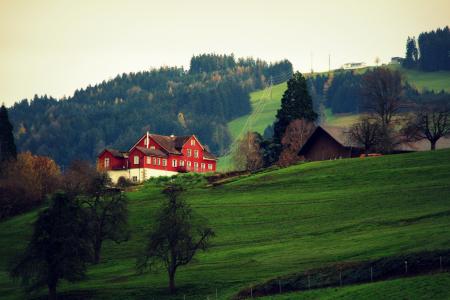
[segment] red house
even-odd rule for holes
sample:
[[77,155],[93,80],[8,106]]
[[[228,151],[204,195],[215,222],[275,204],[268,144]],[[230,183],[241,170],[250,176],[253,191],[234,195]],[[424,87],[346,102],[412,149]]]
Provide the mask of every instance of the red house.
[[170,176],[182,172],[194,172],[198,173],[215,172],[217,158],[207,150],[200,142],[195,135],[187,136],[167,136],[152,134],[147,132],[127,151],[119,151],[111,149],[105,149],[99,154],[97,165],[98,169],[106,171],[114,183],[122,176],[134,182],[142,182],[152,177],[165,176]]

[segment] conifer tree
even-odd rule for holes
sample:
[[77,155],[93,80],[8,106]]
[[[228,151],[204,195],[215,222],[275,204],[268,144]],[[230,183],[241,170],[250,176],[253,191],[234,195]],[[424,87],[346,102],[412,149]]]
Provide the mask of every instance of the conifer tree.
[[313,107],[312,99],[308,92],[308,89],[306,80],[300,72],[296,72],[293,76],[287,83],[287,90],[285,91],[281,100],[281,108],[277,111],[276,120],[274,124],[274,136],[273,141],[277,144],[281,144],[281,140],[285,132],[287,127],[293,120],[302,119],[312,122],[316,121],[318,116],[316,112],[314,112]]
[[13,159],[15,160],[17,156],[17,152],[16,147],[14,142],[13,131],[13,127],[9,120],[8,113],[6,108],[3,104],[0,109],[0,162],[1,162]]

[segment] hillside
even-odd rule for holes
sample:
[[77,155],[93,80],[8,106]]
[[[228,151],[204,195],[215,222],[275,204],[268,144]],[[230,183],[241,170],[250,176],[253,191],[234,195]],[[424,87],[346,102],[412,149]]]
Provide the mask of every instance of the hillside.
[[356,285],[348,287],[338,288],[331,288],[287,294],[276,296],[258,298],[262,300],[306,300],[319,299],[323,300],[330,299],[346,299],[350,300],[357,299],[371,299],[375,300],[382,299],[448,299],[450,296],[448,288],[450,285],[450,273],[439,274],[397,279],[369,284]]
[[[250,94],[252,112],[228,122],[228,126],[232,139],[235,140],[241,134],[250,130],[258,132],[262,134],[267,126],[272,125],[277,111],[279,109],[282,96],[286,88],[286,82],[273,86],[271,97],[268,88],[254,92]],[[416,70],[405,69],[398,65],[390,65],[389,67],[400,71],[408,82],[420,91],[427,90],[443,91],[450,92],[450,71],[425,72]],[[341,127],[347,127],[357,120],[358,114],[333,114],[330,109],[326,109],[325,114],[325,121],[326,125]],[[232,169],[229,154],[220,158],[218,166],[220,170],[224,171]],[[325,75],[329,75],[328,71],[323,73],[305,74],[306,77]],[[370,69],[370,67],[355,70],[356,73],[361,74]],[[349,72],[345,70],[334,70],[330,73],[338,73]],[[263,102],[264,101],[261,112],[257,112]]]
[[[277,276],[343,261],[353,261],[425,250],[448,249],[450,245],[448,234],[450,217],[450,150],[433,151],[362,159],[349,159],[307,163],[283,169],[266,171],[212,188],[200,184],[193,186],[186,196],[189,203],[201,214],[208,218],[217,235],[212,249],[206,253],[201,253],[193,264],[180,269],[177,278],[179,293],[176,299],[204,299],[208,296],[213,297],[217,289],[219,299],[227,299],[241,288]],[[167,278],[165,272],[142,275],[137,275],[134,269],[136,254],[143,245],[145,234],[148,229],[152,212],[161,200],[160,187],[150,183],[129,194],[132,236],[130,241],[120,244],[106,243],[101,264],[89,268],[88,279],[77,284],[64,284],[61,288],[63,292],[87,296],[92,295],[97,299],[105,298],[170,299],[166,295]],[[19,299],[23,297],[16,283],[12,283],[5,272],[8,260],[24,246],[36,213],[31,212],[0,223],[0,244],[9,246],[0,248],[0,299]]]

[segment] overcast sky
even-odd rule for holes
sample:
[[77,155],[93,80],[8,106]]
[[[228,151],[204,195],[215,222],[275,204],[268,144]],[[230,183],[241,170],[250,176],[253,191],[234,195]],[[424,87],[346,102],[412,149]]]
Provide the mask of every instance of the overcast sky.
[[388,1],[360,0],[321,1],[283,0],[270,1],[256,0],[206,0],[116,1],[91,0],[87,1],[41,0],[0,0],[0,100],[8,106],[24,98],[31,98],[35,94],[47,94],[58,98],[72,95],[75,89],[109,79],[120,73],[143,70],[164,65],[188,67],[190,58],[194,54],[213,52],[257,57],[271,62],[285,58],[293,62],[295,70],[310,71],[312,57],[314,71],[328,70],[328,54],[331,54],[331,68],[336,68],[347,62],[365,62],[372,65],[377,56],[385,63],[393,56],[403,56],[407,36],[449,25],[450,19],[450,0],[392,0]]

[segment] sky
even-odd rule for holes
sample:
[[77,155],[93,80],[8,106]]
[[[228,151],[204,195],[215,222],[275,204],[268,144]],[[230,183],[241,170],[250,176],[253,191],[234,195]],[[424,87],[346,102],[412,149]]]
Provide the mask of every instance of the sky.
[[288,58],[293,64],[296,71],[309,72],[312,64],[314,71],[328,70],[328,59],[330,54],[332,70],[348,62],[363,62],[372,66],[378,56],[382,62],[388,62],[392,56],[404,56],[406,38],[423,32],[450,25],[450,0],[342,0],[338,1],[326,0],[221,0],[164,0],[160,1],[146,0],[79,0],[75,1],[57,0],[0,0],[0,101],[9,106],[22,99],[45,94],[58,98],[71,96],[75,90],[110,79],[121,73],[141,71],[162,66],[183,66],[187,69],[192,55],[204,53],[233,54],[237,57],[252,57],[272,61]]

